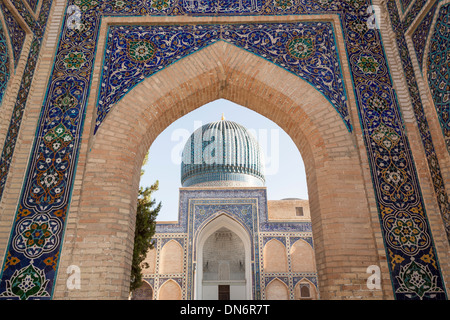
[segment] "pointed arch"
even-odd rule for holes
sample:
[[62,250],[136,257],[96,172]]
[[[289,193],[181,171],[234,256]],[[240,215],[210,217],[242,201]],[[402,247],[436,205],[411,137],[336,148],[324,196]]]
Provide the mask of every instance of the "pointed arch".
[[[367,156],[358,150],[363,147],[363,142],[358,140],[359,128],[350,133],[328,100],[310,84],[285,70],[251,53],[224,42],[219,41],[173,64],[135,86],[109,113],[94,136],[96,90],[92,90],[89,100],[83,136],[90,139],[83,139],[77,170],[73,192],[81,196],[73,200],[69,214],[77,216],[79,223],[68,221],[66,234],[74,234],[79,230],[102,230],[112,216],[118,222],[115,229],[105,238],[103,234],[89,233],[90,241],[107,241],[115,263],[126,266],[132,251],[123,251],[123,245],[132,246],[137,193],[142,162],[154,139],[170,124],[187,113],[205,104],[220,98],[224,98],[253,110],[275,122],[290,136],[302,155],[306,173],[316,251],[319,260],[318,273],[325,279],[334,279],[354,276],[352,261],[341,268],[333,268],[334,261],[347,253],[346,249],[349,243],[362,241],[367,248],[374,248],[363,253],[353,252],[355,260],[373,264],[378,264],[377,245],[372,237],[367,237],[367,226],[372,226],[370,206],[368,199],[373,199],[373,194],[365,192],[373,188],[364,165]],[[97,279],[104,279],[105,286],[113,278],[120,277],[124,282],[115,289],[121,291],[121,296],[127,296],[129,271],[124,267],[121,275],[101,272],[103,266],[112,261],[101,261],[92,256],[84,248],[85,243],[77,243],[72,239],[64,239],[64,246],[80,255],[82,259],[94,261],[96,271],[88,275]],[[319,285],[327,293],[327,287],[336,288],[332,280],[327,280]],[[61,257],[61,264],[70,264],[70,258]],[[94,78],[92,88],[98,84],[98,73]],[[354,186],[367,184],[367,188],[354,189]],[[116,233],[120,233],[120,244],[115,241]],[[98,197],[103,192],[109,197]],[[109,216],[103,215],[106,209]],[[356,229],[355,224],[362,226]],[[353,111],[357,110],[353,103]]]
[[266,287],[265,292],[265,296],[266,300],[289,300],[289,290],[285,283],[278,279],[279,278],[274,278]]
[[[450,153],[450,126],[449,121],[450,113],[449,109],[450,99],[449,91],[450,86],[449,82],[450,70],[446,57],[450,54],[450,50],[448,47],[448,38],[450,34],[449,30],[450,2],[446,1],[437,1],[436,8],[428,37],[426,41],[425,53],[423,59],[423,72],[424,78],[428,84],[430,97],[435,109],[437,121],[448,153]],[[444,167],[447,162],[445,157],[444,159]]]
[[178,283],[171,279],[166,281],[165,281],[163,285],[160,288],[158,294],[158,300],[181,300],[182,298],[182,293],[181,288]]
[[290,249],[291,267],[291,272],[315,272],[316,268],[314,251],[311,245],[305,241],[301,239],[299,239],[292,245]]
[[276,239],[272,239],[266,243],[263,250],[263,255],[264,267],[263,265],[264,272],[287,272],[288,268],[287,253],[285,245]]
[[182,246],[176,241],[172,239],[169,241],[162,247],[160,255],[160,261],[159,274],[166,274],[183,273],[183,265],[184,255]]
[[148,268],[146,268],[142,270],[143,274],[152,274],[156,272],[156,264],[157,252],[157,248],[153,248],[148,251],[145,259],[144,262],[148,264]]

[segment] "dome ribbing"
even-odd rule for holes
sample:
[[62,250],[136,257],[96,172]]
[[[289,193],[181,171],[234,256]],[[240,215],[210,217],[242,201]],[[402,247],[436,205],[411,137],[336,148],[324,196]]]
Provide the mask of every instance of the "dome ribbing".
[[188,140],[184,148],[182,156],[181,175],[181,182],[183,187],[196,186],[263,186],[265,181],[264,174],[264,167],[262,155],[258,144],[255,138],[248,132],[246,128],[236,122],[225,120],[221,120],[204,125],[196,130],[194,132]]

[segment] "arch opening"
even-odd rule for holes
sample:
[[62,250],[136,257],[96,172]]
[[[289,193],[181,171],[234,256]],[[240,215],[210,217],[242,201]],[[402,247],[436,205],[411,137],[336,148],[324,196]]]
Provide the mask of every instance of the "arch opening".
[[[107,261],[108,265],[114,263],[125,266],[116,272],[120,274],[93,272],[90,276],[102,279],[113,277],[122,278],[122,285],[117,288],[119,296],[128,296],[129,260],[133,240],[135,201],[139,184],[142,161],[153,141],[168,125],[189,112],[209,102],[222,98],[243,105],[277,123],[291,138],[303,157],[307,180],[318,273],[319,279],[337,279],[326,275],[339,274],[338,278],[355,277],[351,264],[334,269],[329,254],[337,256],[349,254],[349,245],[357,239],[369,248],[377,248],[373,238],[367,236],[367,225],[371,226],[364,188],[355,189],[354,185],[365,185],[358,150],[355,146],[354,139],[328,101],[312,85],[257,56],[223,42],[218,42],[191,55],[150,77],[134,88],[112,109],[94,137],[90,141],[84,156],[83,180],[78,217],[83,223],[69,224],[68,231],[79,229],[88,232],[92,241],[107,241],[115,261]],[[377,265],[378,259],[375,249],[352,253],[356,260]],[[112,231],[112,235],[95,234],[94,230],[101,229],[112,216],[117,221],[117,230]],[[70,240],[65,242],[83,259],[95,260],[82,250],[83,244],[76,247]],[[334,285],[333,280],[321,281],[319,288],[325,292]],[[96,261],[93,270],[100,270],[105,261]],[[90,136],[92,126],[85,126],[86,136]],[[250,268],[246,268],[246,279],[251,279]],[[116,233],[121,233],[120,243],[114,240]],[[99,192],[106,192],[107,197],[98,197]],[[192,65],[202,65],[202,68],[191,68]],[[366,277],[364,269],[359,277]],[[247,298],[252,296],[247,287]],[[128,250],[124,251],[124,239]],[[197,261],[197,268],[203,265]],[[246,246],[251,242],[242,241]],[[363,226],[359,230],[355,225]],[[105,210],[109,214],[104,217]]]
[[[196,251],[195,294],[195,299],[202,300],[214,300],[218,299],[231,300],[244,300],[253,298],[252,287],[252,278],[251,249],[252,243],[249,235],[242,225],[225,213],[221,213],[210,221],[198,232],[195,251]],[[228,296],[221,298],[221,286],[228,286]]]

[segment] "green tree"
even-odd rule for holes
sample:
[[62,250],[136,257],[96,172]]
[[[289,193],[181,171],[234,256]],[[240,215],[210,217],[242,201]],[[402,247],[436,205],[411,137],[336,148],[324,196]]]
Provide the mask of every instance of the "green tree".
[[[155,232],[156,224],[156,218],[161,208],[161,201],[157,206],[155,201],[152,197],[152,193],[158,190],[159,186],[159,181],[157,180],[151,187],[140,187],[137,202],[137,208],[135,232],[133,256],[131,272],[130,293],[142,285],[142,270],[149,267],[144,261],[146,257],[148,250],[152,249],[154,245],[152,238]],[[147,157],[147,155],[143,163],[145,164]],[[143,173],[143,170],[141,170],[141,177]]]

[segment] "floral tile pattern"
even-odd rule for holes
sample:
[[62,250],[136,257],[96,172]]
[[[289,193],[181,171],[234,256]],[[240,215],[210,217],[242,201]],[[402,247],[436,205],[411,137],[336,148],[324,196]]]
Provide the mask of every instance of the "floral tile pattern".
[[440,7],[436,20],[429,47],[429,52],[427,62],[427,74],[428,82],[431,92],[441,128],[448,151],[450,152],[450,48],[449,44],[450,40],[450,5],[447,4]]
[[335,107],[350,131],[351,127],[348,111],[347,100],[334,39],[334,32],[331,23],[310,23],[287,24],[223,25],[173,26],[110,26],[109,31],[99,95],[96,126],[97,130],[110,108],[134,86],[143,80],[165,67],[192,53],[220,40],[226,41],[262,57],[282,67],[307,81],[316,87]]

